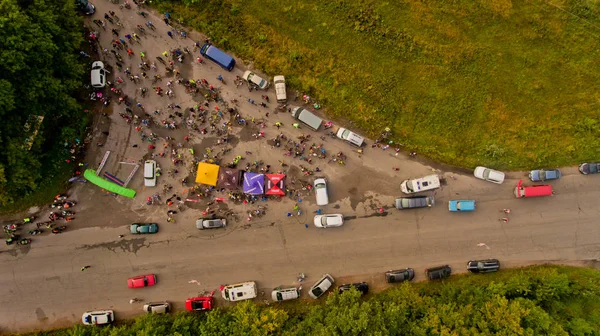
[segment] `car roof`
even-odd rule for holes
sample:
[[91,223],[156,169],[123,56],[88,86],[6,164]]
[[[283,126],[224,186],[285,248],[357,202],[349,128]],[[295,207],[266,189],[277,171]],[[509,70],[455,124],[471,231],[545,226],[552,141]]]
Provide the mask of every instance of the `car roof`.
[[328,224],[342,224],[343,222],[343,215],[339,214],[327,214],[322,216],[329,218],[327,220]]

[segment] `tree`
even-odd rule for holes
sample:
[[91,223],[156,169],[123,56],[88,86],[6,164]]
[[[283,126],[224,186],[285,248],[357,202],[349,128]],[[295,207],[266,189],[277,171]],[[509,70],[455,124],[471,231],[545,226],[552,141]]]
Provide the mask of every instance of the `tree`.
[[[64,160],[71,154],[60,149],[60,145],[65,141],[70,142],[74,139],[59,138],[61,133],[55,131],[65,128],[80,130],[86,121],[81,107],[75,98],[78,89],[82,87],[85,63],[80,57],[79,52],[83,39],[82,24],[74,9],[74,3],[70,0],[45,1],[41,0],[32,1],[0,0],[0,7],[0,107],[0,147],[0,207],[13,203],[18,199],[36,191],[42,182],[55,172],[56,163]],[[36,136],[31,130],[23,128],[31,115],[45,116]],[[31,150],[25,146],[25,138],[35,136]]]

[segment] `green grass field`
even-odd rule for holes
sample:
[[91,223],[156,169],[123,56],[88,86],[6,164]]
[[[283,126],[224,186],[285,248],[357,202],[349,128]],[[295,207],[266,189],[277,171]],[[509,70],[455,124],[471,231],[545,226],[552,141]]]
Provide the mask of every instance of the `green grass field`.
[[375,137],[387,126],[392,128],[395,141],[420,154],[453,165],[472,167],[480,164],[502,169],[524,169],[570,165],[583,161],[600,159],[596,138],[600,130],[599,95],[597,69],[599,65],[600,7],[598,2],[581,0],[543,1],[478,0],[474,1],[389,1],[243,0],[224,0],[186,6],[167,2],[158,4],[160,11],[170,10],[174,17],[210,36],[216,45],[250,62],[270,76],[284,73],[290,86],[317,99],[334,120],[350,122],[364,134]]

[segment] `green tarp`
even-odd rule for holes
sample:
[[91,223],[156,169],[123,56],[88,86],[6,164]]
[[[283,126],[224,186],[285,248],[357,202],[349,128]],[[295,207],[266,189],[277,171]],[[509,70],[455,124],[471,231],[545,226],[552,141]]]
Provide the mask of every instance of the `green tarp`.
[[96,175],[96,171],[91,169],[87,169],[84,173],[84,177],[90,182],[104,189],[117,194],[130,198],[134,198],[136,194],[135,190],[123,187],[120,186],[112,182],[106,180]]

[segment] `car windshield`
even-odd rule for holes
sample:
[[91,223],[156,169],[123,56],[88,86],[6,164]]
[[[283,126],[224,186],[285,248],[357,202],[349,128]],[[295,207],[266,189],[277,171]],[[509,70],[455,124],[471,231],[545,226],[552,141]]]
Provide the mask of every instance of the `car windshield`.
[[543,180],[546,179],[546,171],[541,170],[540,172],[539,170],[539,179]]
[[596,173],[600,170],[599,169],[600,164],[594,163],[593,163],[589,165],[589,169],[590,173]]
[[317,189],[321,189],[326,187],[327,186],[323,183],[319,183],[315,185],[316,190]]
[[483,173],[483,177],[486,179],[489,179],[489,177],[491,170],[489,169],[485,169]]
[[350,133],[350,131],[349,130],[345,130],[342,134],[342,138],[344,139],[348,138],[348,137]]
[[230,296],[229,295],[229,290],[227,289],[224,290],[225,298],[229,300]]
[[323,216],[321,219],[321,223],[323,226],[327,226],[327,223],[328,221],[326,216]]
[[148,279],[145,277],[144,276],[143,282],[144,286],[148,286]]
[[323,294],[323,290],[321,288],[317,287],[315,287],[312,291],[313,294],[317,297],[321,296]]

